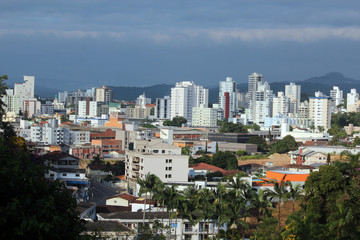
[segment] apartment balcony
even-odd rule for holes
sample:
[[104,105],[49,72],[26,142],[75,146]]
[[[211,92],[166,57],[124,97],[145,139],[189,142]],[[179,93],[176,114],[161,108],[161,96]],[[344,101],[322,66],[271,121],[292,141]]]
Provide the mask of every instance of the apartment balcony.
[[135,171],[139,171],[140,167],[139,165],[136,165],[132,167],[132,170]]
[[136,172],[132,174],[132,178],[139,178],[140,174],[137,172]]
[[140,159],[138,158],[134,158],[132,161],[132,163],[139,163],[140,161]]

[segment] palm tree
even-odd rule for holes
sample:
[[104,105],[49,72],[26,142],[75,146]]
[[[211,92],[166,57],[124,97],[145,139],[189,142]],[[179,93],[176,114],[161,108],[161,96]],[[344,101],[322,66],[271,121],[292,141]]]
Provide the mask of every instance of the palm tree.
[[[207,220],[207,235],[206,239],[208,239],[209,233],[210,217],[211,219],[214,215],[215,211],[215,207],[214,203],[215,199],[213,193],[213,192],[206,188],[204,188],[199,192],[200,202],[199,204],[201,208],[201,215],[204,220],[204,226],[206,226],[205,224]],[[203,239],[205,239],[204,236],[204,231],[203,234]]]
[[271,199],[276,198],[278,201],[278,226],[280,230],[280,221],[281,207],[282,201],[288,197],[287,182],[285,182],[285,180],[286,174],[285,174],[280,183],[276,181],[275,180],[274,186],[274,190],[267,189],[266,192],[268,194],[271,196]]
[[144,180],[143,180],[139,178],[138,181],[139,186],[140,184],[140,188],[139,195],[145,193],[144,207],[143,220],[143,225],[145,222],[145,212],[147,195],[148,191],[150,193],[149,210],[148,220],[150,224],[150,211],[151,205],[152,193],[155,189],[155,187],[159,179],[156,175],[150,173],[146,175]]
[[235,236],[235,229],[237,229],[238,233],[241,228],[246,229],[248,228],[248,227],[247,223],[242,219],[244,219],[249,215],[247,211],[247,202],[245,198],[239,197],[237,191],[234,189],[232,189],[228,191],[226,195],[226,199],[222,206],[223,210],[222,220],[221,223],[227,223],[228,227],[229,225],[232,232],[231,235],[231,239],[233,240]]
[[[218,224],[217,229],[217,234],[219,234],[220,224],[221,221],[222,223],[223,212],[222,205],[224,202],[226,191],[226,189],[222,182],[219,182],[219,183],[215,189],[213,189],[214,200],[214,204],[215,210],[214,215],[217,219]],[[215,227],[213,227],[213,239],[215,239],[214,234]]]
[[[164,190],[165,196],[165,203],[167,207],[167,211],[169,214],[169,208],[170,210],[170,217],[169,226],[170,226],[169,239],[171,236],[171,232],[173,212],[174,208],[176,208],[178,207],[180,202],[178,194],[177,187],[178,186],[174,185],[170,187],[166,187]],[[176,219],[177,221],[177,218]]]
[[269,201],[268,197],[269,197],[267,192],[260,189],[258,193],[252,200],[251,203],[252,207],[258,209],[258,222],[260,222],[261,215],[264,216],[268,216],[269,214],[269,208],[272,208],[273,206],[273,205],[271,201]]
[[288,193],[288,198],[292,199],[292,204],[293,214],[295,211],[295,201],[299,199],[303,192],[303,187],[298,184],[294,186],[293,186],[291,182],[287,182],[287,183],[290,187],[290,191]]
[[[185,219],[192,225],[190,226],[194,226],[199,220],[197,213],[197,212],[199,208],[199,197],[198,190],[193,186],[188,186],[183,192],[183,197],[179,205],[179,216],[181,216],[183,220],[182,222],[182,226],[184,225],[184,221]],[[181,233],[181,240],[182,238],[182,231]]]

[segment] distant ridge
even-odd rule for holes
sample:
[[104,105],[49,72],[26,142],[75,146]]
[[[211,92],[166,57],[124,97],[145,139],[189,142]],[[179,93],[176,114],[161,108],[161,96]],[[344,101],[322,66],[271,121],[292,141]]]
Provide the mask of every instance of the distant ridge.
[[[302,92],[304,96],[311,96],[317,91],[321,91],[327,95],[329,95],[333,86],[338,86],[344,93],[344,97],[346,97],[346,93],[350,92],[350,89],[354,88],[360,91],[360,80],[357,80],[346,77],[342,74],[337,72],[331,72],[321,76],[312,77],[302,81],[291,81],[301,86]],[[145,93],[146,97],[151,98],[154,103],[156,98],[161,98],[171,94],[171,88],[175,86],[171,84],[159,84],[154,86],[142,87],[132,87],[110,86],[113,90],[114,98],[118,100],[125,100],[134,101],[141,94]],[[60,90],[39,86],[35,86],[35,94],[44,97],[54,97]],[[289,81],[284,81],[280,82],[271,82],[270,84],[271,88],[275,94],[280,91],[285,91],[285,86],[291,82]],[[211,87],[209,90],[209,103],[218,103],[218,95],[219,87]],[[246,92],[248,87],[248,83],[238,83],[238,89],[242,92]]]

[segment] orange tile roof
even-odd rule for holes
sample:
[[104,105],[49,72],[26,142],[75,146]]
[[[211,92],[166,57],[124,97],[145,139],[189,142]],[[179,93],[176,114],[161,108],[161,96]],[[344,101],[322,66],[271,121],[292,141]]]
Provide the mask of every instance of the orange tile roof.
[[195,170],[207,170],[211,172],[214,172],[219,171],[223,173],[225,172],[225,170],[221,168],[208,164],[204,163],[199,163],[195,164],[191,167]]

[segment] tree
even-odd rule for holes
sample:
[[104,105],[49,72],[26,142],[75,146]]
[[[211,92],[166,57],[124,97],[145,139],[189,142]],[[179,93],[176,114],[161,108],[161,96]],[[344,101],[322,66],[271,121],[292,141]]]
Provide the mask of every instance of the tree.
[[225,120],[221,122],[221,127],[220,125],[219,132],[222,133],[247,133],[247,129],[242,125],[241,124],[237,124],[230,122],[226,119]]
[[0,228],[4,230],[0,234],[0,239],[81,239],[80,233],[85,230],[83,221],[80,220],[76,207],[76,201],[61,181],[48,181],[45,177],[46,170],[42,164],[41,160],[28,152],[24,139],[20,137],[16,137],[15,132],[9,124],[2,121],[2,117],[4,112],[4,106],[2,100],[6,88],[3,81],[8,78],[5,75],[0,77],[0,164],[1,168],[0,175],[0,192],[1,196],[0,213]]
[[294,138],[290,135],[288,135],[283,138],[283,139],[278,141],[272,145],[270,149],[270,153],[280,153],[280,154],[295,150],[298,148],[298,145]]
[[292,208],[293,214],[295,211],[295,201],[299,199],[302,195],[303,194],[303,190],[302,186],[298,184],[294,186],[293,185],[291,182],[288,182],[288,184],[290,187],[290,191],[288,193],[288,199],[291,199],[292,201]]
[[181,127],[182,125],[187,123],[187,119],[181,116],[177,116],[175,117],[171,120],[165,120],[163,123],[164,126],[174,126]]
[[253,136],[249,139],[248,143],[255,144],[256,144],[258,149],[256,150],[260,152],[265,152],[267,148],[266,140],[263,137],[259,136]]
[[273,190],[267,189],[266,192],[273,199],[274,197],[277,201],[278,215],[278,225],[280,231],[280,227],[281,221],[280,223],[281,217],[280,219],[281,213],[281,209],[282,201],[288,197],[287,182],[284,181],[286,174],[281,181],[282,182],[274,182],[274,188]]
[[212,164],[218,167],[229,170],[236,170],[238,167],[238,162],[236,157],[232,152],[228,151],[225,152],[219,151],[213,155],[212,162]]

